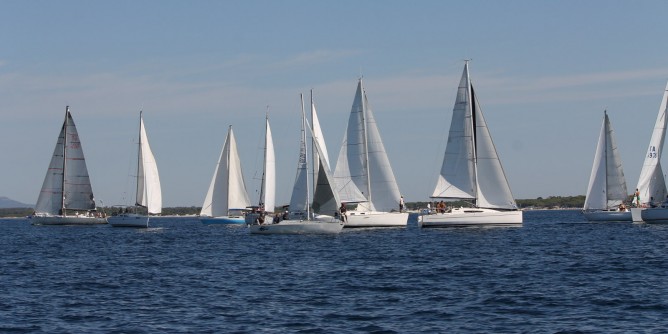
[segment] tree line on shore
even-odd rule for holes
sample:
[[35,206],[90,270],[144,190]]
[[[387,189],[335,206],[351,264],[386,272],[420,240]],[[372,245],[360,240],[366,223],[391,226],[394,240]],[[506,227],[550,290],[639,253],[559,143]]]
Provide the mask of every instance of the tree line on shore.
[[[576,196],[550,196],[546,198],[540,197],[533,199],[517,199],[516,201],[519,208],[549,209],[558,208],[582,208],[585,200],[585,195],[578,195]],[[190,206],[188,207],[164,207],[161,214],[165,216],[182,215],[196,215],[200,213],[202,207]],[[0,217],[24,217],[33,214],[33,208],[2,208],[0,211]],[[427,207],[427,201],[419,201],[417,202],[406,202],[406,208],[410,210],[417,210]],[[467,206],[467,202],[462,201],[456,202],[447,202],[448,206]],[[102,207],[97,210],[110,214],[114,211],[111,207]]]

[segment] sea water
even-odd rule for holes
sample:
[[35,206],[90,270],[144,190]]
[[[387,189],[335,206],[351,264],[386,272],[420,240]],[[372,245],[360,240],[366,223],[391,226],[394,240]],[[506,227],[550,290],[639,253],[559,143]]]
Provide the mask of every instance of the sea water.
[[317,333],[536,333],[581,333],[668,332],[668,225],[586,222],[578,211],[525,211],[523,228],[420,229],[413,214],[407,228],[375,229],[346,229],[338,236],[250,235],[244,226],[207,226],[192,218],[160,218],[151,220],[152,230],[104,227],[31,226],[25,219],[0,220],[0,332],[85,333],[107,332],[128,333],[219,333],[223,332],[272,333],[298,332]]

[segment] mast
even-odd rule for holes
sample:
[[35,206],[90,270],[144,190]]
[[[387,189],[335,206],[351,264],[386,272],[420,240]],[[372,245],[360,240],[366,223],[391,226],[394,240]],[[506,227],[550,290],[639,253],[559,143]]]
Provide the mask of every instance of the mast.
[[604,154],[605,160],[604,158],[605,168],[605,207],[607,210],[608,206],[608,183],[609,185],[608,176],[608,131],[609,133],[608,121],[607,110],[604,110],[604,134],[605,134],[603,138],[604,140]]
[[475,192],[474,206],[477,206],[478,198],[478,173],[477,158],[476,135],[476,127],[475,104],[475,98],[473,88],[470,80],[470,76],[468,66],[470,59],[466,59],[465,62],[467,82],[467,91],[469,99],[468,110],[471,116],[471,126],[472,134],[471,138],[472,144],[472,155],[474,172],[473,175],[475,178],[474,182],[476,186],[474,190]]
[[61,183],[61,191],[62,189],[61,198],[61,214],[66,217],[65,198],[65,187],[66,163],[67,159],[66,155],[67,149],[67,134],[69,115],[69,106],[66,106],[66,112],[64,125],[63,152],[63,175]]
[[139,191],[139,176],[140,164],[142,163],[141,158],[141,146],[142,148],[141,134],[142,116],[143,110],[140,110],[139,127],[139,132],[138,136],[139,140],[138,142],[137,159],[137,175],[135,176],[136,180],[135,203],[136,206],[141,206],[140,202],[139,204],[137,195]]
[[231,133],[232,125],[229,125],[228,130],[228,137],[227,141],[228,147],[226,159],[227,164],[226,183],[227,189],[225,190],[227,194],[227,204],[226,202],[227,210],[226,215],[229,215],[230,209],[230,198],[229,194],[230,190],[230,164],[231,148],[230,150],[231,142],[230,144],[231,138]]
[[[301,127],[302,142],[306,143],[306,133],[305,129],[306,125],[306,119],[305,114],[303,94],[300,93],[301,104],[302,118],[302,129]],[[306,208],[307,220],[310,220],[310,191],[308,173],[306,179]],[[308,160],[307,151],[309,150],[305,150],[305,160],[308,164]]]
[[[261,183],[260,195],[258,205],[262,207],[264,203],[265,182],[266,182],[267,155],[267,151],[268,119],[269,105],[267,107],[265,118],[265,135],[264,148],[263,157],[264,155],[263,164],[263,170],[262,174]],[[266,207],[265,210],[266,212]],[[273,208],[272,211],[273,213]]]
[[369,163],[368,144],[368,139],[366,119],[366,106],[367,102],[366,95],[365,91],[362,85],[362,78],[360,78],[360,86],[362,97],[362,108],[361,115],[363,135],[364,147],[364,152],[366,175],[367,195],[367,199],[370,204],[372,203],[371,182]]

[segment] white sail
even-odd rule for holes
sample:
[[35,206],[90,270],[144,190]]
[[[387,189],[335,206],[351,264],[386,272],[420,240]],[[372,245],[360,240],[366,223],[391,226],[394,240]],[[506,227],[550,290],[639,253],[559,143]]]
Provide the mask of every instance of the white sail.
[[399,207],[400,192],[397,184],[372,111],[360,78],[350,115],[348,125],[342,145],[334,174],[337,184],[337,190],[343,202],[357,202],[368,201],[370,211],[390,211]]
[[666,133],[667,120],[666,116],[666,112],[668,96],[668,83],[664,92],[657,117],[641,171],[637,186],[637,188],[640,193],[640,198],[643,203],[649,202],[652,197],[656,201],[661,201],[667,197],[666,185],[660,162],[662,150]]
[[275,208],[275,186],[276,182],[275,167],[275,154],[272,135],[268,118],[267,116],[266,121],[265,146],[264,168],[263,177],[261,188],[261,204],[264,205],[266,211],[273,212]]
[[242,172],[241,164],[233,131],[231,125],[222,150],[207,194],[200,215],[216,217],[228,215],[228,210],[233,209],[243,209],[249,206],[250,202],[247,194]]
[[318,118],[316,110],[315,105],[311,97],[311,113],[312,123],[311,121],[313,137],[318,143],[323,153],[317,153],[323,156],[323,161],[324,165],[330,168],[329,158],[328,157],[328,153],[324,139],[324,136],[320,126],[319,118]]
[[328,163],[324,157],[325,153],[319,141],[315,140],[314,145],[318,154],[318,159],[313,161],[314,164],[319,164],[318,173],[315,177],[315,187],[312,206],[314,213],[327,215],[331,216],[335,216],[338,211],[341,202],[340,201],[338,194],[334,188],[334,179],[329,168]]
[[75,124],[67,106],[64,122],[60,132],[54,152],[37,201],[35,212],[53,215],[65,215],[64,210],[95,210],[95,203],[91,185],[81,144]]
[[617,206],[627,198],[628,194],[619,152],[614,137],[614,131],[609,120],[607,113],[604,112],[604,118],[599,137],[588,187],[584,206],[584,210],[606,210]]
[[290,212],[307,212],[309,207],[309,194],[307,157],[306,138],[306,120],[303,111],[303,99],[302,102],[302,119],[300,143],[300,149],[297,168],[297,173],[293,187],[289,208]]
[[443,163],[436,187],[431,197],[462,199],[475,199],[477,207],[496,209],[513,209],[517,208],[504,172],[470,79],[467,61],[459,86]]
[[468,67],[466,64],[459,84],[452,116],[448,138],[441,171],[434,191],[431,197],[442,198],[465,199],[475,199],[476,195],[475,175],[473,149],[473,130],[471,110]]
[[149,144],[148,137],[145,128],[143,118],[140,111],[140,128],[137,183],[136,204],[147,208],[149,214],[160,214],[162,210],[162,201],[160,180],[156,162]]

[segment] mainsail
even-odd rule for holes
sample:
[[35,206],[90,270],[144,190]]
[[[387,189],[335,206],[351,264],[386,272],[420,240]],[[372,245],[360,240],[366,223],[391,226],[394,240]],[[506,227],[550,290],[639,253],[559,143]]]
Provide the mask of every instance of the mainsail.
[[250,202],[247,194],[242,172],[241,164],[233,131],[231,125],[230,127],[208,191],[200,214],[203,216],[209,216],[216,217],[228,215],[228,209],[243,209],[249,206]]
[[347,127],[334,174],[337,185],[337,190],[343,202],[369,202],[369,209],[373,211],[390,211],[397,208],[401,196],[374,117],[360,79],[358,84]]
[[477,207],[497,209],[517,209],[516,205],[481,109],[469,76],[467,61],[458,88],[445,154],[440,174],[432,197],[458,199],[475,199]]
[[662,99],[657,117],[641,171],[637,186],[642,203],[650,202],[653,197],[655,201],[661,201],[667,197],[666,185],[660,162],[662,150],[666,133],[667,120],[666,116],[666,112],[668,97],[668,82],[667,84]]
[[140,132],[139,141],[138,164],[137,183],[136,204],[147,208],[149,214],[160,214],[162,210],[162,201],[160,180],[156,162],[148,141],[148,137],[145,128],[141,111],[140,114]]
[[306,138],[306,121],[303,109],[303,96],[302,98],[302,118],[300,142],[300,148],[297,169],[297,173],[293,187],[289,208],[291,212],[295,212],[304,213],[309,211],[309,195],[308,170],[307,163],[308,159],[307,155]]
[[584,206],[584,210],[603,210],[615,207],[622,203],[628,196],[626,183],[622,166],[620,154],[617,147],[613,129],[606,112],[604,112],[604,118],[599,137],[593,165]]
[[276,181],[275,170],[275,154],[272,134],[267,114],[266,119],[265,143],[264,158],[263,177],[262,179],[260,204],[265,207],[266,211],[273,212],[275,208],[275,185]]
[[95,202],[81,144],[76,127],[68,107],[66,107],[66,113],[64,122],[59,135],[55,149],[36,204],[35,212],[53,215],[65,215],[67,210],[80,210],[84,211],[95,210]]

